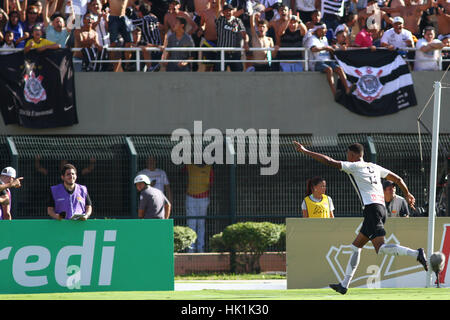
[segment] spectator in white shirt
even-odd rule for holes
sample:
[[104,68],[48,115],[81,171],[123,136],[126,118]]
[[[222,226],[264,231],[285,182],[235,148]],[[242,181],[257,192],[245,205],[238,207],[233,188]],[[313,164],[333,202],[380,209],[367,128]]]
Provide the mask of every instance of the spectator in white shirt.
[[161,169],[156,167],[156,160],[153,156],[149,156],[147,160],[147,168],[144,169],[137,173],[139,175],[143,174],[150,178],[151,182],[151,186],[158,189],[165,194],[165,195],[171,204],[173,199],[172,197],[172,193],[167,175],[165,171]]
[[395,50],[400,48],[413,47],[413,36],[411,32],[403,28],[404,21],[403,18],[398,16],[393,19],[393,28],[386,31],[383,35],[381,39],[381,46],[389,49],[390,50]]
[[445,45],[439,40],[435,38],[435,29],[430,26],[424,28],[423,34],[423,38],[419,39],[416,45],[416,53],[414,67],[414,71],[435,71],[439,70],[439,58],[441,54],[441,50]]

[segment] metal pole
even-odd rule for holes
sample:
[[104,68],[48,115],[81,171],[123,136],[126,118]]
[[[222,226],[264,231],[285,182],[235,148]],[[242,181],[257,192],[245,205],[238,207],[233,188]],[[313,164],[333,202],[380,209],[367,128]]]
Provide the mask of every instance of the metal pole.
[[[441,100],[441,83],[436,81],[434,84],[434,103],[433,118],[432,141],[432,153],[430,175],[430,189],[429,198],[428,221],[428,238],[427,257],[430,257],[434,250],[434,236],[435,222],[436,210],[435,210],[437,178],[438,151],[439,139],[440,108]],[[431,287],[432,283],[432,271],[429,269],[426,280],[426,287]]]
[[137,208],[137,190],[135,189],[134,182],[134,178],[137,172],[137,153],[131,138],[130,137],[126,137],[126,142],[128,150],[130,157],[130,178],[129,176],[130,184],[130,217],[132,218],[136,218],[138,217]]
[[224,50],[221,50],[221,71],[225,71],[225,55]]
[[225,141],[226,145],[227,158],[227,165],[230,165],[230,224],[236,223],[237,196],[236,175],[236,155],[234,147],[234,141],[230,137],[226,137]]
[[[7,142],[11,158],[11,166],[17,171],[18,177],[23,176],[18,167],[19,166],[18,162],[19,154],[17,150],[16,146],[14,142],[13,137],[7,137]],[[15,214],[17,213],[17,206],[18,200],[13,200],[12,203],[11,211]],[[12,194],[12,198],[15,199],[16,197],[16,192],[15,188],[11,188],[10,190]]]
[[137,72],[141,71],[140,68],[140,54],[141,50],[137,50],[136,53],[136,71],[139,71]]

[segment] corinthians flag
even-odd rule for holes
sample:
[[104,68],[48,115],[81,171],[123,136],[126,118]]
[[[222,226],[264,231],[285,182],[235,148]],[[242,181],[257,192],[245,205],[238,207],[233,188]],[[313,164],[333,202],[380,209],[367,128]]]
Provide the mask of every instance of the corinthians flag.
[[[380,49],[373,51],[366,49],[359,49],[346,51],[340,50],[336,50],[334,54],[337,61],[346,75],[349,82],[354,85],[355,90],[349,95],[342,94],[337,96],[336,101],[344,106],[351,111],[366,116],[380,116],[395,113],[405,108],[417,105],[412,78],[407,64],[404,60],[396,51],[392,51]],[[339,81],[342,91],[345,92],[342,85]]]
[[50,128],[73,125],[78,123],[75,100],[74,77],[71,49],[58,49],[39,52],[32,50],[26,54],[22,51],[6,55],[0,55],[0,109],[5,125],[14,124],[29,128]]

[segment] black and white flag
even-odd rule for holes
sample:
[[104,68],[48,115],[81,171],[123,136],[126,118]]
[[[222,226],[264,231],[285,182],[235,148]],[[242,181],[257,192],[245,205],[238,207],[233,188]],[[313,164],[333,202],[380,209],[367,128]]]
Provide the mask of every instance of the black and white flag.
[[355,90],[351,94],[347,95],[343,94],[337,97],[336,101],[344,106],[351,111],[361,115],[372,116],[380,116],[395,113],[406,108],[417,105],[412,78],[408,65],[404,60],[397,52],[393,51],[379,49],[375,51],[371,51],[367,49],[358,49],[356,50],[339,50],[335,51],[335,57],[338,63],[346,75],[349,82],[354,85]]
[[39,52],[32,50],[25,55],[23,51],[11,54],[0,56],[0,109],[5,125],[14,124],[29,128],[51,128],[63,126],[68,126],[78,123],[75,100],[74,76],[71,49],[58,49]]

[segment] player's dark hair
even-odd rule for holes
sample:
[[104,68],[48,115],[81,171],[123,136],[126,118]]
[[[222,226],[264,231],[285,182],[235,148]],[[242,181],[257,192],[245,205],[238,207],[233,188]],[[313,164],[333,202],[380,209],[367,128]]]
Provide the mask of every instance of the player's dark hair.
[[321,177],[317,176],[316,176],[312,178],[307,180],[306,189],[305,197],[306,195],[306,197],[312,194],[314,186],[315,186],[324,181],[326,180]]
[[362,144],[358,143],[351,144],[353,145],[348,146],[348,150],[353,152],[357,154],[364,154],[364,148]]
[[75,173],[77,173],[77,171],[74,165],[70,164],[65,164],[62,169],[61,171],[61,175],[64,176],[66,172],[66,171],[71,169],[75,170]]

